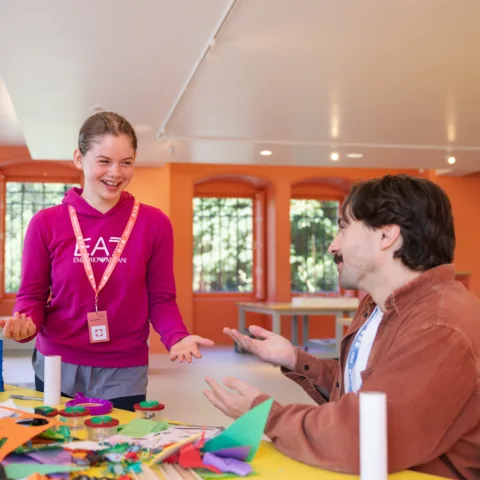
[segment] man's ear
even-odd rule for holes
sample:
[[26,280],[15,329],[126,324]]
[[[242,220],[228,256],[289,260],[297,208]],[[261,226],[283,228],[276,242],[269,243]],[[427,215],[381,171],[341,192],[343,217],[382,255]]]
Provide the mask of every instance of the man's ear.
[[388,249],[398,241],[401,237],[401,231],[399,225],[388,225],[381,228],[381,241],[380,245],[382,249]]

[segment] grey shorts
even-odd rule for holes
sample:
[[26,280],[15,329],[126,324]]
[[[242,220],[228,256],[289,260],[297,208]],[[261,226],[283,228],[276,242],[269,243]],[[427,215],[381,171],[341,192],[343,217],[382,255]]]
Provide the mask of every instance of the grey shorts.
[[[87,396],[101,398],[109,400],[116,398],[146,394],[148,381],[148,365],[136,367],[118,368],[101,368],[75,365],[62,362],[61,369],[61,391],[68,396],[74,397],[75,394],[80,392]],[[37,377],[44,382],[44,357],[38,350],[34,349],[32,357],[33,368]]]

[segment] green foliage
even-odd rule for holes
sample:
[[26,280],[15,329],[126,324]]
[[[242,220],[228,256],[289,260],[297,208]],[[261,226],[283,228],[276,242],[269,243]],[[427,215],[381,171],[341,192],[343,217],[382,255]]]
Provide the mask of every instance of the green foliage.
[[[193,230],[194,234],[193,281],[194,292],[251,292],[253,288],[252,274],[253,262],[253,200],[249,198],[209,198],[195,198],[193,202]],[[327,251],[338,230],[337,224],[339,205],[337,201],[298,200],[293,198],[290,205],[291,245],[290,256],[292,291],[306,293],[338,291],[338,273],[332,257]]]
[[20,285],[21,261],[24,237],[28,225],[34,214],[43,209],[60,204],[66,191],[75,185],[55,183],[47,183],[7,182],[6,189],[5,268],[4,272],[5,292],[10,293],[17,292]]
[[251,292],[253,288],[252,274],[253,258],[253,198],[220,198],[208,197],[206,198],[194,198],[193,203],[193,290],[199,292]]
[[338,292],[338,272],[332,256],[328,252],[328,247],[338,232],[338,219],[339,201],[322,201],[307,199],[291,199],[290,206],[291,243],[290,257],[292,292],[314,293],[319,292]]

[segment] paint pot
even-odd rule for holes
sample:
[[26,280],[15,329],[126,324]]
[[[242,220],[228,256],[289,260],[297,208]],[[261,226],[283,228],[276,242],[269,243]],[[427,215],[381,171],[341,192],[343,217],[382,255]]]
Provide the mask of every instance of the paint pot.
[[71,431],[75,431],[80,430],[84,428],[84,422],[86,418],[90,416],[90,411],[84,407],[78,406],[74,407],[68,407],[64,409],[59,412],[61,422],[64,421]]
[[86,420],[84,422],[87,432],[88,440],[99,442],[103,441],[117,433],[119,422],[119,420],[109,416],[97,416]]
[[157,421],[161,419],[161,413],[166,406],[156,401],[142,401],[142,402],[135,404],[134,408],[137,418],[152,420],[156,420]]
[[55,418],[59,413],[57,409],[53,407],[47,406],[39,406],[34,408],[34,413],[48,418]]

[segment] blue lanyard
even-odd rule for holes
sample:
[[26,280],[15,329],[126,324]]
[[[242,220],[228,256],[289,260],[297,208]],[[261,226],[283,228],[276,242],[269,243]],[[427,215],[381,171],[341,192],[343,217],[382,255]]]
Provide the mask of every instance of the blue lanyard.
[[358,356],[360,346],[367,327],[369,325],[373,318],[375,318],[378,312],[378,305],[372,313],[369,318],[357,333],[349,351],[346,368],[347,368],[348,383],[347,386],[347,393],[353,392],[353,372]]

